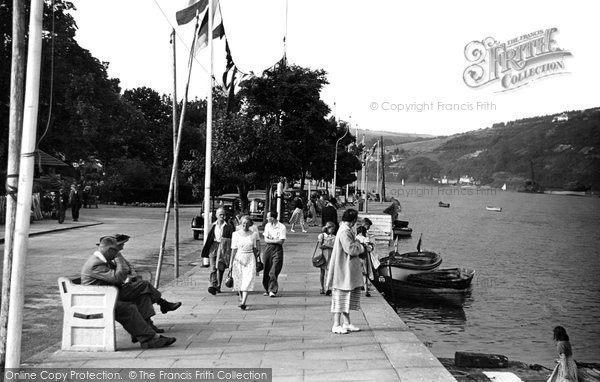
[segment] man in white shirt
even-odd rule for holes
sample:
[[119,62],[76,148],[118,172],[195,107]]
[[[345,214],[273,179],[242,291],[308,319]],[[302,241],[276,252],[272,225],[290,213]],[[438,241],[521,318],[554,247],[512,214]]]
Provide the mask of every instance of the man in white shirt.
[[277,279],[282,269],[283,263],[283,244],[286,239],[287,230],[284,224],[280,223],[277,219],[278,215],[276,211],[269,211],[267,218],[268,221],[264,229],[263,235],[266,243],[266,249],[263,256],[264,269],[263,278],[263,286],[265,290],[264,296],[275,297],[278,291],[278,283]]

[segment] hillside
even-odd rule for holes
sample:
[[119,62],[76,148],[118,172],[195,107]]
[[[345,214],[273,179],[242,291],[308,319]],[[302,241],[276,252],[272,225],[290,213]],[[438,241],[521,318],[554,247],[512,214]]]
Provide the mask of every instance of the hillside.
[[[383,136],[386,148],[391,145],[395,145],[406,142],[409,142],[421,139],[430,139],[434,136],[424,134],[404,133],[370,130],[358,129],[358,136],[357,141],[361,141],[364,135],[365,140],[365,144],[370,147],[376,140]],[[350,133],[355,134],[355,132],[352,128]]]
[[467,174],[484,184],[496,186],[508,183],[509,188],[519,188],[527,179],[531,178],[531,167],[534,172],[534,179],[547,188],[567,188],[582,187],[600,189],[600,107],[581,111],[571,111],[559,114],[524,119],[496,124],[492,127],[450,136],[400,144],[386,149],[396,153],[397,163],[386,163],[388,178],[405,179],[413,181],[428,181],[445,176],[449,178],[457,178]]

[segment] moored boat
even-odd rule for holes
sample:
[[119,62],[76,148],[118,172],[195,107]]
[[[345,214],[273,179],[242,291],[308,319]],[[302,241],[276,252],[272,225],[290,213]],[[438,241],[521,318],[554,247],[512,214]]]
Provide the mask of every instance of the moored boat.
[[413,229],[408,227],[409,223],[408,221],[397,220],[393,222],[393,239],[411,237],[413,230]]
[[438,204],[439,207],[448,208],[450,207],[450,204],[449,203],[445,203],[441,201]]
[[488,211],[497,212],[501,212],[502,210],[502,208],[501,207],[491,206],[486,206],[486,210]]
[[395,251],[392,251],[389,256],[380,259],[380,265],[377,270],[378,274],[386,277],[390,277],[396,280],[405,281],[409,275],[419,273],[426,272],[434,270],[440,266],[442,259],[440,255],[434,252],[429,251],[417,252],[412,252],[399,254]]
[[474,274],[474,270],[462,268],[452,268],[419,273],[409,275],[406,280],[399,280],[385,275],[383,270],[379,273],[373,283],[380,291],[393,299],[400,299],[424,302],[432,302],[457,307],[461,307],[464,305],[471,293],[471,284]]
[[413,230],[412,228],[404,227],[405,228],[394,229],[393,231],[394,235],[394,239],[399,238],[411,237]]
[[428,272],[409,275],[407,281],[430,288],[440,288],[463,289],[468,288],[471,284],[475,271],[471,269],[463,268],[449,268],[447,269],[440,269]]

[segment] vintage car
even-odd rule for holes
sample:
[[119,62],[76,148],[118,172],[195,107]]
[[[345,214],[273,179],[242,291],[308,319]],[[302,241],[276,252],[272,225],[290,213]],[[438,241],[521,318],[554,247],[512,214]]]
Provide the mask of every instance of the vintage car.
[[266,190],[250,190],[247,195],[249,203],[249,213],[252,220],[257,221],[262,221],[263,219],[266,206]]
[[[228,219],[234,215],[234,211],[239,211],[240,207],[240,200],[238,194],[223,194],[223,195],[211,198],[211,221],[216,221],[216,210],[221,207],[225,209],[227,215],[226,219]],[[194,239],[198,240],[204,231],[204,214],[202,210],[191,220],[191,227]]]

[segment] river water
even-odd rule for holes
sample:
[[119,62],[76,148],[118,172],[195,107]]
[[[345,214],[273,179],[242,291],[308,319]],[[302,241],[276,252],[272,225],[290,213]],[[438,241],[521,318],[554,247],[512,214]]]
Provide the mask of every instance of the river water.
[[[399,315],[437,357],[453,357],[455,350],[503,354],[511,359],[551,366],[556,357],[552,334],[553,326],[563,325],[569,334],[576,359],[580,361],[600,361],[600,198],[508,192],[492,189],[488,190],[453,187],[407,186],[387,184],[387,195],[400,199],[403,209],[401,219],[410,221],[414,236],[400,243],[399,252],[414,251],[420,234],[423,233],[423,248],[440,253],[443,259],[442,268],[465,267],[476,269],[471,295],[462,309],[397,301],[393,302]],[[486,204],[502,207],[502,213],[486,211]],[[451,204],[450,208],[438,208],[439,200]]]

